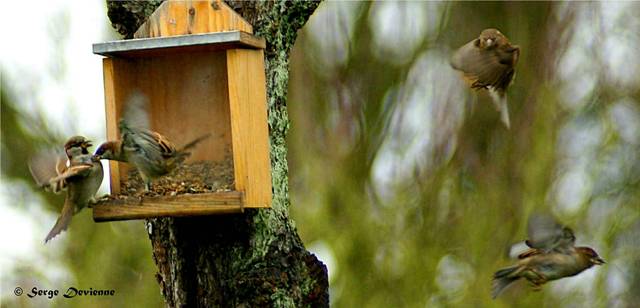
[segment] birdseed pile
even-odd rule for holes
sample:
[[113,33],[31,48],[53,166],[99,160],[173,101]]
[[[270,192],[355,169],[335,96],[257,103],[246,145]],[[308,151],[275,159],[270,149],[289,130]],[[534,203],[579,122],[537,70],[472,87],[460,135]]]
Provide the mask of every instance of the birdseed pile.
[[134,168],[129,169],[127,180],[121,183],[120,194],[112,197],[112,199],[125,199],[131,197],[145,197],[172,196],[184,194],[192,194],[230,191],[234,189],[233,163],[230,157],[220,162],[204,161],[183,164],[167,175],[152,180],[151,189],[148,193],[144,191],[144,183],[139,175],[138,171]]

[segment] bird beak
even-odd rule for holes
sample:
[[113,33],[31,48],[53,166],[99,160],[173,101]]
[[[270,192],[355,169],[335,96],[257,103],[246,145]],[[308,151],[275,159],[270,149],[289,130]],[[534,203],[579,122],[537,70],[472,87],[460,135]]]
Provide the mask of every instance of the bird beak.
[[601,265],[607,263],[604,260],[598,257],[593,259],[592,258],[592,262],[596,265]]
[[494,41],[491,39],[487,39],[486,42],[486,46],[489,47],[493,44]]

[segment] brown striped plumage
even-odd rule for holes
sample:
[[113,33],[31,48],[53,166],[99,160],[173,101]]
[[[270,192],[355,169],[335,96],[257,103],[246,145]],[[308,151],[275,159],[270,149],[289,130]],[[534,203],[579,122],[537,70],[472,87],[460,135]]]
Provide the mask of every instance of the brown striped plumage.
[[187,151],[208,137],[209,133],[188,143],[179,150],[174,145],[167,137],[150,129],[148,125],[149,121],[146,109],[146,98],[139,93],[135,93],[130,100],[124,115],[119,124],[120,134],[120,140],[114,141],[108,141],[99,146],[94,155],[100,159],[104,159],[128,162],[135,166],[144,182],[146,191],[151,190],[151,180],[169,173],[182,163],[191,153]]
[[530,217],[528,230],[529,234],[526,244],[531,248],[519,254],[517,263],[513,266],[501,269],[496,272],[493,279],[492,297],[496,298],[505,288],[521,278],[526,279],[536,290],[549,281],[576,275],[595,265],[600,265],[605,263],[594,250],[588,247],[574,247],[575,238],[571,229],[558,223],[551,217],[547,215],[534,214]]
[[65,143],[64,149],[67,158],[52,151],[41,152],[31,158],[29,164],[29,168],[38,185],[55,193],[66,191],[65,201],[59,218],[45,239],[45,243],[63,231],[67,229],[73,215],[88,205],[94,198],[103,178],[103,171],[101,163],[90,154],[87,149],[92,144],[82,136],[74,136]]
[[508,129],[510,125],[506,95],[506,91],[512,82],[515,76],[515,66],[518,62],[520,51],[519,47],[510,43],[506,36],[496,29],[486,29],[481,32],[480,36],[464,45],[455,51],[451,59],[451,66],[455,69],[461,71],[472,88],[477,90],[481,89],[488,90],[496,107],[501,112],[501,119]]

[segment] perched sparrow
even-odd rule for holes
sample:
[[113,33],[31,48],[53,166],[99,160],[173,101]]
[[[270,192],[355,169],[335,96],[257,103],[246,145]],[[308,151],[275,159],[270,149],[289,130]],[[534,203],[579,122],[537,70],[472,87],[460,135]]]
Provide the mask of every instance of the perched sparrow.
[[64,148],[68,161],[61,156],[47,152],[43,152],[33,157],[29,164],[29,169],[38,185],[55,193],[66,190],[66,196],[60,217],[45,239],[45,243],[63,231],[67,229],[73,215],[95,200],[94,197],[103,179],[103,171],[101,163],[90,154],[87,149],[92,144],[82,136],[73,136],[65,143]]
[[463,72],[465,77],[471,84],[471,88],[476,89],[484,89],[488,90],[496,107],[500,112],[502,121],[508,129],[510,126],[506,95],[506,90],[513,80],[515,75],[515,66],[518,60],[520,49],[518,46],[512,45],[508,39],[497,29],[486,29],[481,32],[479,37],[459,48],[453,55],[451,59],[451,65],[455,69]]
[[572,230],[555,222],[552,218],[545,216],[533,216],[529,221],[529,239],[526,243],[532,248],[520,254],[516,265],[499,270],[494,274],[492,295],[494,299],[508,286],[513,282],[521,278],[528,280],[537,291],[542,285],[549,281],[576,275],[595,265],[600,265],[605,263],[594,250],[588,247],[574,247],[574,238]]
[[208,138],[210,134],[197,138],[178,150],[165,136],[148,129],[148,118],[144,106],[146,102],[140,94],[134,94],[129,103],[123,119],[121,119],[119,125],[121,140],[108,141],[100,145],[94,154],[97,159],[105,159],[131,163],[137,168],[145,184],[145,191],[151,190],[151,180],[169,173],[182,163],[190,154],[187,150],[191,149],[204,139]]

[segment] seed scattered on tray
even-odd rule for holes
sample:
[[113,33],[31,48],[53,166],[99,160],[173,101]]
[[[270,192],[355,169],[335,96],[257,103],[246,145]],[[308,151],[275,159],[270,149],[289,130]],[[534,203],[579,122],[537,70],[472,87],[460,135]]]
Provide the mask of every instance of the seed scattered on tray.
[[133,168],[129,170],[127,177],[127,181],[121,183],[120,194],[115,196],[111,196],[111,199],[125,199],[131,197],[143,197],[172,196],[184,194],[192,194],[218,192],[230,191],[234,189],[233,165],[230,157],[221,162],[203,161],[184,164],[180,166],[167,175],[153,179],[151,189],[148,193],[144,191],[144,184],[137,170]]

